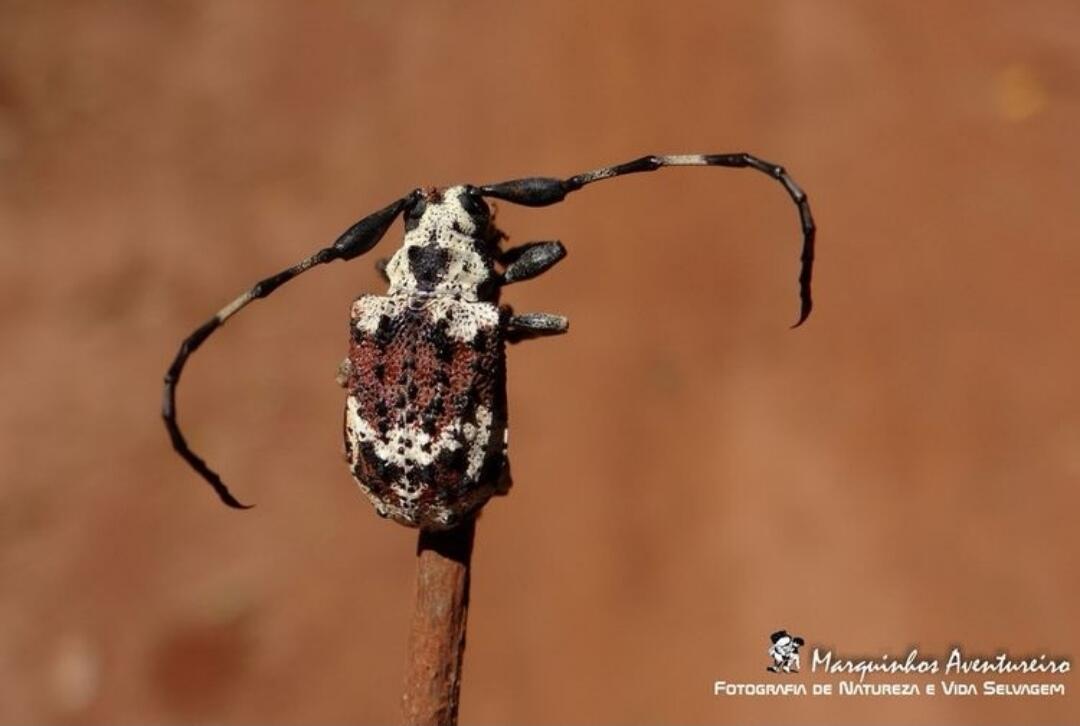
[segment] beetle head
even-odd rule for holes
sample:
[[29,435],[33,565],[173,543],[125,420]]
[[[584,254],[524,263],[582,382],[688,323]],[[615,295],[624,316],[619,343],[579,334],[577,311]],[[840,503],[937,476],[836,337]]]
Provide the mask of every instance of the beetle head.
[[416,292],[462,295],[469,299],[490,298],[495,277],[494,264],[501,235],[493,224],[491,210],[474,187],[461,185],[444,188],[420,189],[404,212],[406,232],[402,249],[395,253],[386,266],[391,294]]
[[475,187],[464,185],[442,188],[429,188],[423,189],[412,204],[405,210],[404,217],[405,228],[408,233],[422,227],[424,233],[441,235],[446,230],[473,237],[481,237],[485,235],[491,223],[491,213],[490,209]]

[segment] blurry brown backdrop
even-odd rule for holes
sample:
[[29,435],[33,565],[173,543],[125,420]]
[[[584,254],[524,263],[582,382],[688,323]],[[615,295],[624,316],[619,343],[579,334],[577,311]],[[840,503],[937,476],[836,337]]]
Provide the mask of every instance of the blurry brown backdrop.
[[749,3],[23,2],[4,0],[0,15],[0,722],[374,723],[396,720],[413,576],[414,532],[376,518],[340,462],[341,393],[334,383],[352,297],[381,287],[371,264],[401,238],[396,226],[374,256],[313,272],[238,316],[192,360],[179,399],[190,440],[254,511],[228,511],[171,451],[158,417],[161,377],[181,338],[244,287],[322,246],[353,221],[419,184],[479,183],[526,175],[564,175],[650,153],[751,151],[785,164],[808,191],[820,226],[816,314],[795,332],[798,231],[795,210],[778,185],[753,171],[674,169],[597,185],[546,211],[501,206],[499,220],[515,242],[561,237],[571,256],[550,274],[507,291],[516,308],[569,314],[571,335],[516,346],[509,355],[514,492],[486,508],[479,527],[462,711],[465,723],[956,722],[1075,721],[1078,698],[714,699],[712,681],[765,681],[767,634],[782,627],[848,654],[967,651],[1080,655],[1076,608],[1080,454],[1078,190],[1080,101],[1080,6],[1073,2],[874,3],[783,0]]

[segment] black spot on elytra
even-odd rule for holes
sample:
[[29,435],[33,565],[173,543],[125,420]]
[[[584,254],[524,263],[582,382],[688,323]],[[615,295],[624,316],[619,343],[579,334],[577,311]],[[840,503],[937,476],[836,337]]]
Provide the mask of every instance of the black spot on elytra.
[[374,445],[370,442],[363,442],[360,447],[361,458],[376,475],[375,477],[365,477],[359,466],[353,469],[353,475],[362,481],[375,495],[382,495],[389,489],[388,482],[393,480],[400,476],[401,471],[399,467],[380,458],[376,453]]
[[385,418],[388,413],[388,408],[385,402],[381,399],[376,402],[375,409],[377,415],[381,418]]
[[506,457],[499,455],[497,456],[491,456],[486,458],[480,472],[478,479],[482,481],[498,481],[502,475],[504,467],[507,466]]
[[436,471],[434,466],[429,465],[410,469],[410,478],[416,480],[418,484],[422,485],[429,490],[433,488],[436,482]]
[[443,319],[430,329],[429,336],[429,341],[435,350],[436,356],[440,362],[445,364],[451,361],[454,353],[453,342],[447,333],[448,325],[447,319]]
[[375,335],[375,342],[378,347],[384,349],[390,345],[394,337],[394,327],[392,319],[386,315],[381,315]]
[[488,346],[488,332],[479,329],[471,341],[471,346],[476,352],[484,351]]
[[[383,484],[386,480],[395,479],[400,470],[399,467],[380,458],[373,452],[372,456],[374,467],[378,475],[381,480],[378,484]],[[385,490],[385,485],[379,488]]]
[[466,448],[462,447],[452,451],[448,451],[442,454],[439,458],[439,463],[447,470],[460,473],[466,471],[468,464],[468,457]]
[[[380,362],[381,363],[376,363],[373,367],[373,373],[376,379],[380,383],[385,383],[386,369],[385,364]],[[380,405],[384,405],[380,400]]]
[[437,417],[443,414],[445,409],[445,405],[442,396],[437,395],[432,398],[427,407],[429,415]]

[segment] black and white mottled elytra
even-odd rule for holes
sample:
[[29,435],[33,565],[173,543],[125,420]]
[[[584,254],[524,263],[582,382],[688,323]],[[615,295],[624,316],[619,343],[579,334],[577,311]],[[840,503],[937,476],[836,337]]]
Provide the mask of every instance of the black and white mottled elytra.
[[432,530],[452,528],[477,512],[490,497],[510,487],[505,372],[505,343],[567,332],[567,319],[547,312],[515,315],[508,306],[498,304],[502,287],[543,274],[567,254],[559,241],[534,242],[504,250],[499,246],[504,236],[494,225],[485,197],[528,206],[548,206],[595,181],[672,166],[749,167],[779,180],[797,206],[803,239],[799,283],[801,305],[796,327],[810,315],[815,227],[806,195],[782,167],[744,154],[649,156],[565,178],[532,177],[476,187],[471,185],[417,189],[356,223],[330,245],[277,274],[260,281],[221,310],[184,340],[165,377],[163,417],[174,448],[213,488],[227,506],[243,508],[212,469],[189,448],[176,419],[175,390],[188,357],[234,313],[312,267],[338,259],[350,260],[374,248],[399,214],[405,218],[404,243],[389,260],[378,264],[389,285],[386,295],[361,295],[352,305],[349,324],[349,350],[337,377],[347,391],[344,422],[345,457],[354,477],[379,514],[407,525]]

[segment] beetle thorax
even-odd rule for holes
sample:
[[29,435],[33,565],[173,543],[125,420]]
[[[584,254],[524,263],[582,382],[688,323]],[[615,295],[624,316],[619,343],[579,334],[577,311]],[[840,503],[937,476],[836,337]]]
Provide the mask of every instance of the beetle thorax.
[[476,207],[477,200],[468,198],[465,187],[457,186],[439,190],[426,191],[422,199],[406,218],[406,231],[401,249],[393,255],[386,268],[390,283],[389,294],[448,295],[467,300],[481,300],[481,290],[490,284],[495,273],[487,242],[484,238],[488,222],[486,205],[480,200],[481,208]]

